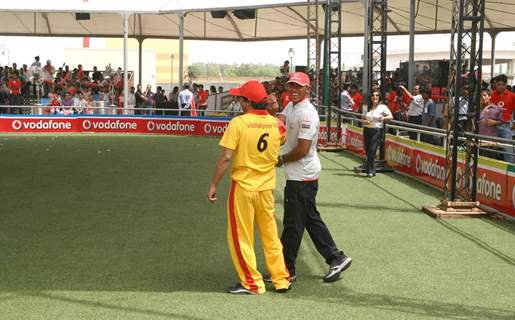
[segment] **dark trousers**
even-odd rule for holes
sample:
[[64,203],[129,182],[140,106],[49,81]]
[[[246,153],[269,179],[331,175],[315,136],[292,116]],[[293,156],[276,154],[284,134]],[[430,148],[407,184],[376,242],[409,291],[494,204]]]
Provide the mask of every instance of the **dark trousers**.
[[[408,122],[414,124],[421,125],[422,123],[422,115],[418,116],[413,116],[409,115],[408,118]],[[410,131],[409,134],[410,139],[415,140],[417,140],[417,132],[414,132]]]
[[291,275],[295,275],[295,261],[297,257],[305,228],[306,229],[319,253],[324,257],[327,264],[331,264],[342,260],[344,256],[343,252],[339,251],[327,227],[321,218],[316,206],[316,196],[318,189],[318,181],[295,181],[287,180],[284,195],[284,218],[283,223],[284,227],[281,239],[286,265]]
[[382,139],[382,128],[372,128],[364,127],[364,144],[366,155],[366,160],[365,165],[366,173],[370,173],[374,174],[376,173],[375,164],[375,156],[380,143]]

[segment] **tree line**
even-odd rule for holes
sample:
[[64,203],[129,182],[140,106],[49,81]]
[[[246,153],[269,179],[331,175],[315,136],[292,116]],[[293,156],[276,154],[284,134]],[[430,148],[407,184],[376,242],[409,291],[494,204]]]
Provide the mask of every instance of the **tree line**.
[[254,64],[250,63],[234,64],[204,63],[194,63],[188,68],[194,77],[203,77],[208,76],[217,77],[221,75],[223,77],[274,77],[280,75],[280,71],[279,70],[280,66],[271,64]]

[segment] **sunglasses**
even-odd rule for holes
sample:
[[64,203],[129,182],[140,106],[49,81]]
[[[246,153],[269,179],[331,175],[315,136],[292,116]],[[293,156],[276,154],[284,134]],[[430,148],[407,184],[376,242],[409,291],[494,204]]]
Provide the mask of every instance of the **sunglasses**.
[[381,95],[377,94],[373,94],[370,96],[374,97],[375,96],[379,97]]

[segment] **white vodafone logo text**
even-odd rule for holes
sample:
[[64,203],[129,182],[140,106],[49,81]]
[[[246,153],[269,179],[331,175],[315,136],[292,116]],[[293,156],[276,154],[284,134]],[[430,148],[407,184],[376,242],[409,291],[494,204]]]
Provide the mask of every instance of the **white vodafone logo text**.
[[22,127],[22,122],[20,120],[16,120],[12,122],[12,128],[15,130],[20,130]]
[[82,122],[82,126],[84,130],[90,130],[91,128],[91,121],[89,120],[85,120]]
[[152,121],[148,121],[147,124],[147,130],[150,131],[154,131],[155,129],[155,123]]
[[227,128],[228,126],[228,124],[219,125],[207,123],[204,126],[204,130],[206,134],[214,133],[217,134],[223,134]]

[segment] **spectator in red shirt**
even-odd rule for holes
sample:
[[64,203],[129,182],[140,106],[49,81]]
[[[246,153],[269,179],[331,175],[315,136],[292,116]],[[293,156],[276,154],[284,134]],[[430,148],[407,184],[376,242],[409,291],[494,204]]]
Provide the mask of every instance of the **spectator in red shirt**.
[[[11,78],[8,82],[8,86],[10,91],[9,101],[10,105],[14,106],[21,105],[21,88],[22,84],[18,77],[17,73],[16,72],[11,74]],[[8,110],[8,113],[18,113],[20,109],[16,108],[11,109],[13,110]]]
[[208,100],[209,92],[206,90],[204,90],[204,87],[201,83],[198,87],[199,92],[198,93],[199,104],[200,116],[204,116],[204,110],[206,110],[208,105]]
[[[498,106],[503,110],[502,123],[497,126],[497,136],[501,138],[512,140],[513,139],[512,126],[513,113],[515,106],[515,95],[510,91],[506,89],[507,81],[507,76],[503,74],[496,77],[495,82],[495,90],[492,95],[492,103]],[[505,147],[504,151],[511,154],[504,154],[504,160],[509,163],[515,163],[515,158],[514,151],[512,147]]]
[[398,100],[397,89],[393,87],[388,95],[387,102],[388,109],[389,108],[393,115],[395,120],[400,120],[400,113],[401,109],[400,104]]
[[[281,110],[285,110],[284,109],[288,104],[291,101],[291,97],[289,92],[287,91],[289,90],[284,90],[281,94]],[[282,87],[281,85],[282,89],[284,89],[283,85]]]
[[360,94],[358,86],[356,84],[352,84],[350,87],[350,93],[351,97],[354,102],[354,104],[352,110],[354,112],[361,112],[362,110],[362,106],[363,96]]

